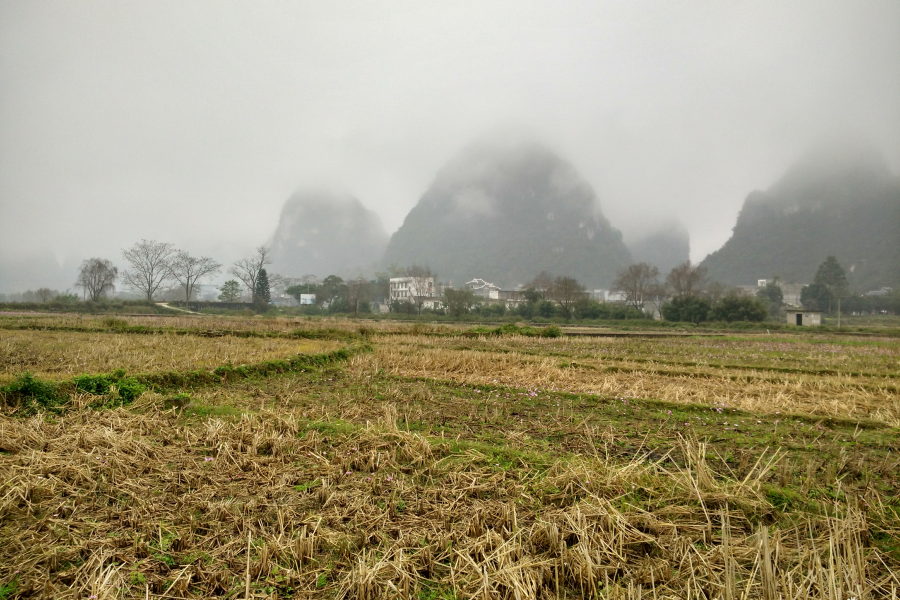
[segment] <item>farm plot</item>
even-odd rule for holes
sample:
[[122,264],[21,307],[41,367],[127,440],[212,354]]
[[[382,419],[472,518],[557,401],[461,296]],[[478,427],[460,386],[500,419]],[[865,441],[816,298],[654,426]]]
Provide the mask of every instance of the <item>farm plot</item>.
[[[468,344],[457,339],[420,336],[393,336],[378,343],[374,355],[357,358],[356,363],[361,370],[383,369],[395,375],[447,379],[465,383],[515,385],[544,389],[663,400],[670,402],[727,406],[755,412],[790,413],[877,420],[900,427],[900,383],[896,368],[900,363],[900,344],[880,343],[875,346],[853,345],[841,346],[848,356],[846,372],[835,371],[818,363],[820,343],[807,350],[800,344],[792,344],[793,366],[787,371],[775,357],[760,363],[771,343],[764,339],[747,348],[748,361],[740,363],[741,353],[732,347],[724,365],[714,364],[712,360],[722,360],[717,338],[694,338],[690,340],[627,341],[597,338],[556,341],[530,338],[484,338]],[[674,344],[676,352],[664,350]],[[799,360],[806,353],[805,363]]]
[[[655,341],[453,336],[454,329],[416,330],[365,333],[365,342],[343,362],[310,363],[308,368],[180,388],[154,388],[123,408],[90,410],[91,400],[80,396],[57,415],[22,416],[8,408],[0,417],[0,588],[8,598],[421,598],[570,598],[875,599],[900,594],[900,435],[878,408],[897,399],[891,369],[878,359],[852,354],[855,374],[824,374],[823,356],[792,345],[796,372],[778,371],[775,357],[758,362],[769,340],[737,340],[729,349],[703,346],[723,339],[679,340],[663,361]],[[233,324],[260,337],[234,337],[237,345],[271,341],[301,343],[305,341],[261,334],[294,331],[296,322],[252,329],[253,319]],[[224,338],[95,332],[66,332],[83,340],[174,337],[197,345]],[[844,380],[880,396],[869,406],[846,391],[839,401],[854,407],[821,408]],[[359,336],[359,323],[318,324],[309,331],[336,330]],[[783,380],[784,399],[746,391]],[[800,397],[820,380],[820,402]],[[889,338],[872,347],[897,352]],[[198,334],[210,326],[198,319]]]
[[123,369],[129,372],[182,371],[214,368],[221,365],[233,365],[260,362],[298,354],[325,352],[339,347],[338,342],[323,340],[306,340],[271,338],[242,338],[226,336],[212,338],[168,334],[154,335],[73,332],[48,330],[38,331],[0,329],[0,384],[10,381],[20,374],[27,371],[44,378],[53,379],[69,378],[80,373],[100,373]]

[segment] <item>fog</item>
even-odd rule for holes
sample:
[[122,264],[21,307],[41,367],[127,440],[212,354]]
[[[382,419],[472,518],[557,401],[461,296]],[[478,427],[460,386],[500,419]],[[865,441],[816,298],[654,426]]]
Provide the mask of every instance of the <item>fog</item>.
[[162,240],[228,264],[272,237],[283,204],[300,186],[332,186],[356,196],[394,232],[445,163],[470,141],[498,127],[520,129],[544,141],[572,164],[597,191],[605,216],[631,240],[659,223],[682,222],[691,234],[691,258],[698,261],[726,241],[747,193],[771,185],[811,144],[837,133],[872,141],[896,173],[900,164],[900,2],[623,2],[619,3],[479,2],[33,2],[0,0],[0,291],[72,287],[80,260],[97,255],[124,267],[120,249],[142,238]]

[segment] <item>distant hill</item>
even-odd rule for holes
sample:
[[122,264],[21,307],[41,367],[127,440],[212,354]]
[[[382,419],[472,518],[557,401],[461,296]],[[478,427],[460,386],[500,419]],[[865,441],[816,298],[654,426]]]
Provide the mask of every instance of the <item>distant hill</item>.
[[629,243],[628,247],[635,262],[644,262],[657,267],[663,277],[675,266],[689,260],[690,243],[689,232],[681,223],[672,222],[649,232]]
[[881,155],[869,148],[854,147],[812,153],[795,165],[774,185],[766,191],[756,191],[747,196],[731,237],[722,248],[708,256],[703,262],[711,278],[730,284],[748,284],[777,275],[787,283],[811,283],[818,265],[829,255],[834,255],[847,271],[851,287],[857,291],[900,285],[900,178],[892,174]]
[[384,251],[388,241],[388,236],[379,217],[364,207],[358,199],[350,195],[318,190],[305,190],[297,192],[287,200],[282,210],[278,226],[271,241],[273,261],[272,271],[288,276],[298,276],[314,274],[321,278],[333,274],[345,277],[371,272]]
[[534,142],[505,143],[492,140],[481,140],[467,147],[445,166],[391,239],[384,260],[385,265],[405,266],[414,263],[429,265],[443,281],[451,280],[456,286],[477,276],[507,287],[526,282],[543,270],[559,275],[573,276],[588,286],[609,285],[620,267],[630,262],[630,254],[617,230],[601,215],[595,193],[570,164],[542,145]]

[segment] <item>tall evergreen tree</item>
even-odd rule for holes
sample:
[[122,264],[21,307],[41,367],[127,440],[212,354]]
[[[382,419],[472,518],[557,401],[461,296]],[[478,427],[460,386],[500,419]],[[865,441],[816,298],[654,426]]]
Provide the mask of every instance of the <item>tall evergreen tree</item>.
[[259,270],[256,280],[254,294],[254,301],[260,308],[265,309],[268,305],[271,299],[271,295],[268,278],[267,271],[263,268]]

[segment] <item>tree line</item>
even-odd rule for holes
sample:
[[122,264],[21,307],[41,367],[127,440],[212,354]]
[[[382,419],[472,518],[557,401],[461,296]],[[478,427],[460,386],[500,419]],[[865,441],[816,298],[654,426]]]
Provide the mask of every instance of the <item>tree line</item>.
[[662,282],[657,267],[644,263],[632,264],[620,270],[613,285],[614,290],[621,293],[625,302],[643,312],[649,304],[666,321],[674,321],[698,323],[706,321],[763,321],[770,313],[768,305],[760,298],[743,295],[736,290],[728,290],[723,284],[708,280],[706,268],[686,261],[674,267]]
[[[127,266],[122,272],[108,259],[96,257],[84,260],[79,269],[76,286],[82,288],[86,298],[92,301],[99,301],[115,289],[115,284],[119,280],[150,302],[174,283],[182,290],[186,304],[195,295],[202,281],[221,272],[223,266],[211,257],[195,256],[183,249],[178,249],[170,243],[144,239],[121,251]],[[268,306],[272,281],[264,267],[271,263],[269,247],[259,246],[253,256],[236,261],[229,269],[229,273],[237,277],[241,281],[229,280],[220,289],[219,299],[228,302],[236,302],[241,299],[241,282],[250,295],[253,304]]]
[[[572,319],[637,319],[658,314],[665,320],[698,323],[706,321],[761,321],[782,315],[784,295],[776,277],[752,297],[708,279],[706,269],[687,261],[673,268],[662,280],[658,268],[643,262],[629,265],[619,271],[611,289],[621,295],[615,302],[599,302],[591,297],[582,284],[573,277],[555,276],[543,271],[519,290],[520,298],[515,303],[489,302],[468,289],[443,288],[437,296],[443,305],[436,309],[423,309],[430,294],[413,294],[407,299],[390,301],[390,277],[406,277],[412,290],[424,290],[428,281],[436,281],[438,275],[426,266],[392,267],[370,279],[359,276],[346,280],[331,274],[320,282],[312,275],[303,276],[300,283],[287,287],[284,291],[301,303],[304,294],[315,295],[314,304],[302,306],[306,313],[371,313],[371,301],[388,302],[392,313],[432,312],[458,318],[471,314],[488,318],[508,316]],[[203,279],[221,273],[222,265],[209,257],[197,257],[168,243],[145,239],[121,251],[127,265],[123,271],[104,258],[89,258],[80,265],[76,286],[82,288],[86,298],[97,302],[114,290],[119,279],[150,302],[171,284],[178,284],[188,303]],[[843,301],[848,312],[900,312],[900,292],[890,292],[880,297],[850,296],[846,273],[834,256],[828,256],[817,270],[813,283],[803,288],[799,299],[804,308],[832,313]],[[271,302],[271,286],[284,284],[284,277],[266,272],[271,262],[271,249],[260,245],[252,256],[235,261],[227,272],[237,278],[228,280],[219,289],[219,301],[237,304],[247,292],[253,306],[264,312]],[[0,301],[65,303],[79,300],[74,294],[41,288],[34,292],[0,297]]]

